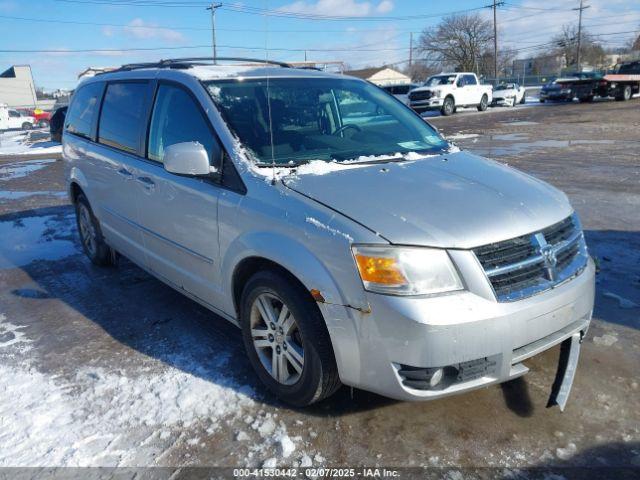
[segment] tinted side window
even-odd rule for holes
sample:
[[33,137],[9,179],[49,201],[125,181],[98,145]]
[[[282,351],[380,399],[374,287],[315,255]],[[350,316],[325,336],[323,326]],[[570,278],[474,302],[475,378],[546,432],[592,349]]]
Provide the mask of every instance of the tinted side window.
[[395,87],[395,94],[404,95],[408,94],[409,91],[411,87],[410,85],[403,85]]
[[73,96],[71,104],[65,119],[65,128],[68,132],[83,136],[88,138],[91,137],[91,131],[94,117],[103,87],[103,83],[92,83],[77,90]]
[[472,75],[466,75],[464,76],[465,80],[465,85],[477,85],[477,83],[476,78]]
[[197,142],[204,146],[209,155],[209,159],[220,158],[220,147],[210,128],[208,119],[205,118],[201,110],[190,95],[184,89],[169,85],[159,85],[152,116],[149,137],[148,157],[153,160],[162,162],[166,148],[173,144],[185,142]]
[[98,141],[103,144],[115,147],[131,153],[137,153],[139,147],[140,133],[144,123],[148,82],[123,82],[108,84],[103,103],[99,124]]

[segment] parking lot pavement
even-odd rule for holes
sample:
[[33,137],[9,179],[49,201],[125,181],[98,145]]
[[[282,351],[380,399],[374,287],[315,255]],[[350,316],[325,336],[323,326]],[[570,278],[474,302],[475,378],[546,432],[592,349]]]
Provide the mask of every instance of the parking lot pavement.
[[341,390],[335,397],[306,410],[292,410],[272,399],[258,384],[243,353],[240,337],[235,328],[123,260],[117,269],[94,268],[80,252],[72,210],[64,194],[62,163],[53,159],[0,160],[0,466],[17,465],[226,465],[475,466],[501,466],[505,475],[522,475],[512,469],[551,466],[640,467],[640,398],[638,370],[640,363],[640,138],[640,101],[509,109],[486,115],[463,115],[429,120],[461,147],[512,165],[552,183],[566,192],[582,218],[589,246],[599,265],[594,322],[582,350],[582,356],[567,411],[545,408],[559,351],[555,348],[527,362],[532,372],[518,381],[428,403],[400,403],[359,391]]

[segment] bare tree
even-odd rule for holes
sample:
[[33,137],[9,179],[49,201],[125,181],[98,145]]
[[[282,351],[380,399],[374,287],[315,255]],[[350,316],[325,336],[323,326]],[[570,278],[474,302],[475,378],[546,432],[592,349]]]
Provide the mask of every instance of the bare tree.
[[404,73],[410,77],[412,81],[417,83],[421,83],[425,81],[431,76],[439,72],[439,69],[430,64],[423,62],[418,60],[413,62],[412,65],[405,67]]
[[[503,48],[498,51],[498,61],[497,63],[499,76],[511,76],[513,72],[513,61],[517,56],[517,51],[511,48]],[[493,61],[494,54],[492,48],[482,53],[479,60],[477,73],[483,76],[489,77],[493,77],[494,73],[494,59]]]
[[493,30],[492,23],[478,14],[460,14],[445,17],[437,26],[425,29],[422,33],[416,51],[432,66],[438,68],[451,68],[462,71],[478,71],[482,56],[491,50],[491,43],[493,39]]
[[[565,58],[567,66],[576,66],[577,58],[578,26],[574,24],[569,25],[564,25],[561,33],[553,37],[552,42],[555,46],[555,53]],[[605,64],[605,57],[606,53],[603,48],[594,38],[590,33],[583,28],[581,35],[581,63],[585,63],[597,67]]]

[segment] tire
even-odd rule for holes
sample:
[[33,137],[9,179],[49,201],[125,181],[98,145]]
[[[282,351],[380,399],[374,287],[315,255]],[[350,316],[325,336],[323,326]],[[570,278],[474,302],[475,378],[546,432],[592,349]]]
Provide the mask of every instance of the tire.
[[85,195],[81,193],[77,197],[75,205],[76,209],[76,217],[78,230],[82,246],[85,253],[92,263],[98,266],[109,266],[113,264],[113,257],[111,249],[105,242],[98,221],[95,217]]
[[477,107],[478,111],[483,112],[487,110],[488,104],[488,97],[487,95],[483,95],[480,103]]
[[525,104],[526,102],[526,92],[522,97],[519,103],[521,104]]
[[454,97],[446,97],[443,102],[443,104],[441,108],[441,114],[444,116],[449,116],[455,113],[455,102],[453,98]]
[[541,103],[545,103],[545,99],[539,99],[540,104]]
[[24,122],[21,126],[21,129],[24,130],[28,130],[32,129],[33,125],[32,124],[28,122]]
[[[288,404],[299,407],[308,406],[332,395],[341,385],[330,339],[324,320],[315,302],[307,291],[287,276],[276,271],[265,270],[257,273],[249,280],[244,288],[241,299],[240,319],[243,340],[248,357],[261,382],[277,397]],[[281,320],[283,305],[290,314]]]
[[594,101],[594,96],[590,95],[591,96],[581,97],[579,98],[579,102],[582,103],[590,103]]
[[38,127],[41,128],[48,128],[49,126],[49,121],[45,119],[38,121]]
[[628,85],[623,88],[621,95],[616,96],[616,100],[621,101],[628,101],[632,96],[632,91],[631,86]]

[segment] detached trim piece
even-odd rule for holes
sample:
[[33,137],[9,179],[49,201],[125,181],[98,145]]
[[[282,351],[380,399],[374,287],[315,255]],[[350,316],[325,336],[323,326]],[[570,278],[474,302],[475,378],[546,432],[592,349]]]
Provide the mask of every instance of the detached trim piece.
[[561,411],[565,409],[572,386],[577,368],[579,358],[582,334],[579,332],[573,335],[562,342],[559,361],[555,379],[547,407],[558,405]]

